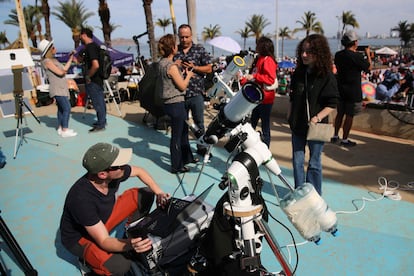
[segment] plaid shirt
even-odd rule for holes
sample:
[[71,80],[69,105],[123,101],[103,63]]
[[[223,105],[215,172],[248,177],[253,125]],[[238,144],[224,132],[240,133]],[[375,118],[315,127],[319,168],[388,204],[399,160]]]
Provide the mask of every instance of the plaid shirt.
[[[206,65],[211,64],[211,58],[202,45],[193,43],[186,55],[180,45],[178,48],[178,53],[174,56],[174,60],[183,60],[187,61],[192,62],[197,66],[202,66]],[[205,92],[204,83],[205,74],[201,73],[196,73],[190,80],[190,82],[186,91],[186,98],[190,98],[199,94],[204,95]]]

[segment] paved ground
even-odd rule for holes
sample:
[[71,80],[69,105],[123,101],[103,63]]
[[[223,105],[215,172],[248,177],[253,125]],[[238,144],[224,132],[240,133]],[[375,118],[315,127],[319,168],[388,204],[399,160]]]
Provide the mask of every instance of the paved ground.
[[[71,126],[79,132],[78,137],[65,139],[58,136],[55,131],[56,109],[54,105],[33,109],[42,122],[38,125],[31,116],[27,116],[29,131],[16,159],[12,159],[16,122],[14,118],[1,119],[0,129],[2,133],[0,144],[8,159],[6,167],[0,170],[1,187],[0,198],[1,214],[20,245],[40,275],[79,275],[76,259],[63,248],[60,242],[58,228],[63,200],[75,177],[85,173],[79,162],[79,158],[90,145],[99,141],[110,142],[120,146],[133,148],[132,164],[139,164],[151,172],[163,189],[180,197],[190,194],[200,179],[196,194],[209,185],[218,183],[225,169],[228,153],[218,145],[213,150],[214,156],[209,164],[202,168],[202,164],[190,165],[191,172],[180,177],[169,173],[168,135],[163,131],[156,131],[142,124],[143,111],[136,102],[121,104],[122,115],[118,117],[114,104],[107,105],[114,116],[108,116],[108,129],[104,132],[88,135],[88,129],[96,118],[93,109],[84,114],[82,106],[74,108],[71,118]],[[336,145],[326,145],[323,161],[325,170],[324,199],[337,214],[340,234],[337,238],[322,232],[322,244],[318,246],[312,243],[302,243],[303,239],[288,220],[278,205],[264,169],[260,170],[266,185],[262,189],[270,213],[287,227],[285,228],[273,219],[269,219],[269,226],[292,266],[297,262],[293,251],[291,233],[298,244],[299,265],[296,275],[411,275],[414,268],[411,258],[414,241],[412,236],[414,204],[405,200],[411,200],[412,192],[402,192],[404,201],[384,200],[378,193],[377,178],[382,176],[405,183],[412,180],[413,142],[355,132],[351,137],[360,143],[355,149],[343,149]],[[292,178],[289,130],[283,119],[273,118],[272,150],[288,181],[292,182]],[[12,254],[0,240],[0,261],[6,263],[7,275],[21,275]],[[261,257],[263,263],[269,271],[279,271],[280,267],[269,247],[265,244]],[[215,185],[207,201],[214,204],[223,192]],[[282,196],[288,191],[278,180],[272,177],[278,191]],[[129,179],[121,189],[137,186],[137,179]],[[215,113],[209,109],[206,113],[206,119],[214,118]],[[355,186],[371,189],[375,194]],[[195,141],[190,142],[195,148]]]
[[[350,138],[359,144],[353,148],[345,148],[338,145],[327,143],[324,150],[323,157],[323,169],[324,177],[343,183],[364,188],[376,192],[380,191],[378,181],[379,177],[385,177],[388,181],[392,181],[391,185],[399,185],[399,191],[403,199],[414,203],[414,173],[413,169],[414,159],[414,141],[402,139],[352,130]],[[271,149],[279,164],[283,167],[291,168],[291,151],[290,132],[289,127],[284,118],[272,117],[272,136]],[[126,120],[142,124],[145,110],[140,107],[140,102],[122,102],[119,106],[122,116]],[[40,116],[44,114],[55,114],[57,108],[53,105],[34,108],[34,112]],[[216,115],[216,111],[212,108],[206,109],[206,125]],[[108,112],[119,117],[119,114],[114,103],[108,105]],[[74,107],[72,112],[83,112],[84,107]],[[153,118],[149,117],[149,122],[153,122]],[[93,112],[91,109],[87,112]]]

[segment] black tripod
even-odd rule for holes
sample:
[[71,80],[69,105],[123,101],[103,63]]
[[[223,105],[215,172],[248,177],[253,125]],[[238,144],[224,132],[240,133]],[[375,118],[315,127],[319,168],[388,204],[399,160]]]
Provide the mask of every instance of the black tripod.
[[[15,142],[14,155],[13,157],[15,160],[18,150],[23,143],[23,139],[27,144],[27,142],[24,137],[24,128],[22,127],[24,114],[23,111],[23,107],[25,107],[31,114],[36,120],[40,125],[40,120],[38,119],[30,108],[26,103],[23,98],[23,92],[16,92],[18,93],[14,93],[16,109],[16,116],[17,122],[15,138]],[[18,143],[18,137],[20,137],[20,141]],[[25,122],[27,126],[27,122],[25,118]]]
[[[13,66],[12,69],[14,77],[14,89],[15,105],[17,124],[16,128],[15,141],[14,154],[13,158],[15,159],[19,148],[23,144],[23,140],[27,142],[24,137],[24,130],[22,127],[23,119],[24,115],[23,111],[23,107],[25,107],[37,121],[40,125],[40,121],[35,115],[30,108],[26,103],[23,98],[23,94],[24,94],[22,86],[22,76],[23,66]],[[20,141],[18,143],[18,137],[20,137]],[[27,124],[26,118],[25,120],[26,126]],[[60,144],[53,144],[57,146]]]
[[[22,250],[4,221],[0,214],[0,232],[2,240],[6,243],[8,247],[11,251],[14,257],[17,261],[20,267],[27,276],[37,276],[38,274],[31,264]],[[0,263],[0,275],[6,275],[6,270],[4,266]]]

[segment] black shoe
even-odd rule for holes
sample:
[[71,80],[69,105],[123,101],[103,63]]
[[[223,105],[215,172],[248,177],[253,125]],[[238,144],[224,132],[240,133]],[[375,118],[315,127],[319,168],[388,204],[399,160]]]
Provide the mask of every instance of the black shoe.
[[[95,122],[91,125],[94,127],[100,126],[99,125],[99,123],[97,122]],[[107,123],[104,124],[107,125]]]
[[171,173],[177,174],[178,173],[185,173],[190,171],[191,170],[187,167],[184,167],[178,170],[173,169],[172,168]]
[[346,147],[353,147],[357,145],[357,143],[350,140],[346,141],[341,141],[340,145]]
[[97,126],[94,127],[88,131],[90,132],[88,133],[93,133],[103,131],[106,129],[103,127],[104,128],[100,127],[95,127]]
[[337,143],[339,141],[339,137],[337,136],[335,136],[331,138],[330,141],[332,143]]
[[186,164],[191,163],[196,164],[201,160],[199,158],[195,158],[193,159]]

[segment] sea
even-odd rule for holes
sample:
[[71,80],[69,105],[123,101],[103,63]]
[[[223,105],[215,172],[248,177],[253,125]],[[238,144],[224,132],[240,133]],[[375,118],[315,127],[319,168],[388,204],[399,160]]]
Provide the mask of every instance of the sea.
[[[373,38],[365,39],[367,38],[359,40],[359,45],[365,45],[370,46],[371,49],[374,50],[381,48],[385,46],[398,50],[401,43],[399,38]],[[282,41],[283,40],[279,39],[278,56],[279,58],[283,57],[287,57],[294,58],[297,46],[300,41],[299,39],[285,39],[283,42],[283,49],[282,46]],[[126,52],[134,54],[135,59],[138,55],[138,47],[141,55],[145,58],[150,58],[149,46],[147,42],[139,42],[139,47],[136,45],[118,45],[112,46],[116,49],[122,52]],[[214,56],[212,46],[207,43],[203,43],[202,41],[197,42],[203,45],[210,54],[215,58],[222,56],[232,55],[230,53],[221,49],[214,47]],[[328,39],[329,44],[332,54],[341,49],[340,40],[333,38]],[[246,50],[250,49],[255,50],[255,41],[251,38],[246,40],[246,44],[244,48],[243,41],[238,41],[242,49]],[[275,49],[276,52],[276,46]]]

